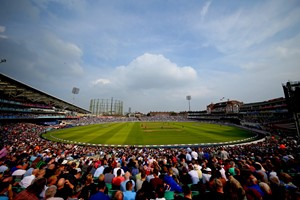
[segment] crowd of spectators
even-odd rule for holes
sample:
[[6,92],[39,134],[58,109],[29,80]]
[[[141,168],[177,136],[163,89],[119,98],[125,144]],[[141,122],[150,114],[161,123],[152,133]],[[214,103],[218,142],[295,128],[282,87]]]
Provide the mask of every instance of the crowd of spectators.
[[264,200],[275,199],[299,199],[300,178],[299,147],[297,140],[290,138],[285,138],[275,135],[267,137],[264,141],[252,144],[228,146],[187,147],[169,148],[155,148],[84,146],[59,143],[42,139],[39,135],[50,127],[27,123],[16,123],[0,125],[1,136],[0,161],[0,199],[28,199],[32,200],[41,199],[70,199],[127,199],[168,199],[169,193],[173,199],[224,199],[245,200],[260,199]]

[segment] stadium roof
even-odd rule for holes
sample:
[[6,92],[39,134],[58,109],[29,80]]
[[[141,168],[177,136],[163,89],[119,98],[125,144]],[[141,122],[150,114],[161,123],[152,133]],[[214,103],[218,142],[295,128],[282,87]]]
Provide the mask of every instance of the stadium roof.
[[80,113],[87,114],[91,112],[67,102],[50,95],[36,89],[18,81],[11,78],[1,73],[0,74],[0,92],[1,96],[3,95],[7,97],[11,100],[13,100],[17,101],[18,99],[22,99],[24,103],[26,103],[33,102],[31,103],[46,105],[61,109],[67,110]]

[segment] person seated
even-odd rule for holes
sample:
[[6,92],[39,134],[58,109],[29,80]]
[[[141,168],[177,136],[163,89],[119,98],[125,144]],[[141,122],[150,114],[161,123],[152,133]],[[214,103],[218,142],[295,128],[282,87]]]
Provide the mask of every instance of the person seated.
[[127,191],[123,192],[124,196],[124,200],[135,200],[136,194],[136,192],[132,191],[133,185],[134,184],[130,181],[129,180],[126,184],[126,190]]
[[109,196],[104,192],[106,188],[106,185],[104,181],[103,182],[99,182],[98,185],[99,191],[95,194],[92,195],[89,200],[99,200],[97,199],[106,200],[110,200]]
[[164,176],[164,183],[165,183],[170,186],[170,190],[173,191],[177,192],[178,193],[182,193],[182,187],[174,180],[173,175],[173,171],[170,167],[168,170],[168,174]]
[[112,189],[115,190],[120,190],[121,183],[124,181],[125,181],[125,177],[122,176],[122,170],[120,169],[118,170],[117,171],[117,176],[112,179]]

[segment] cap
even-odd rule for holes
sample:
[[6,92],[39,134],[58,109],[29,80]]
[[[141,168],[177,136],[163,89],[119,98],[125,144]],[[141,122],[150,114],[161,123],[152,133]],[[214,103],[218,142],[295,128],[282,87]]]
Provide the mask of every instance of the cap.
[[205,171],[209,172],[213,171],[208,167],[204,169]]
[[60,164],[64,165],[68,163],[68,161],[66,160],[62,160],[64,161]]

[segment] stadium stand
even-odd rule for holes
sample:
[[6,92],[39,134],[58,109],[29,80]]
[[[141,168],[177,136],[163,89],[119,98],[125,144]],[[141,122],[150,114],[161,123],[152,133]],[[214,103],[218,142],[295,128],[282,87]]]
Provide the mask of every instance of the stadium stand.
[[47,94],[20,82],[13,79],[3,74],[0,74],[0,116],[1,121],[5,121],[9,122],[16,121],[16,122],[21,121],[35,122],[52,123],[57,122],[57,120],[63,120],[73,118],[77,118],[79,114],[86,114],[91,113],[86,110],[69,103]]

